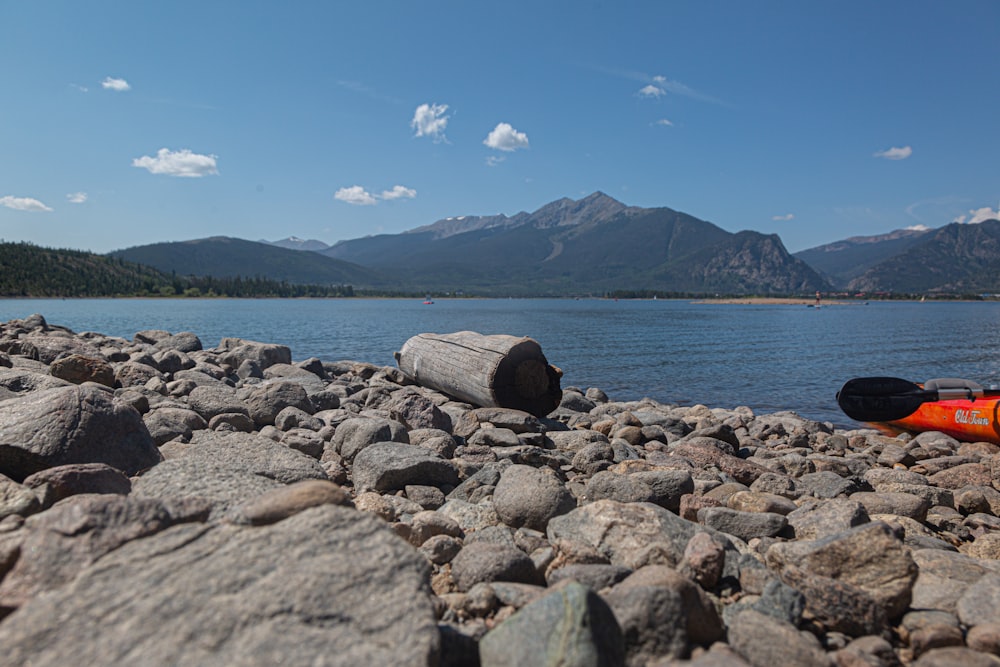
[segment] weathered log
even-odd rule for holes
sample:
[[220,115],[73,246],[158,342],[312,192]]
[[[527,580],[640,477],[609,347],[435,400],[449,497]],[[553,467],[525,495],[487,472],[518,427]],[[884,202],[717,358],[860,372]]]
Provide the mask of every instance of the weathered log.
[[506,335],[485,335],[469,331],[447,334],[424,333],[410,338],[395,356],[400,370],[416,383],[481,407],[501,407],[517,409],[542,417],[558,408],[562,395],[560,384],[561,371],[548,363],[538,343],[531,338]]

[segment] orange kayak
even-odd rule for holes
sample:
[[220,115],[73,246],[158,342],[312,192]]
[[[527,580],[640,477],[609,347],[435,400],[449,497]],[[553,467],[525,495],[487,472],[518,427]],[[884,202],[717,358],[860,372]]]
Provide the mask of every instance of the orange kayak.
[[962,441],[1000,443],[1000,388],[993,386],[986,388],[974,381],[952,378],[933,379],[920,384],[888,376],[850,379],[838,393],[837,400],[845,414],[855,420],[871,424],[888,433],[940,431]]
[[947,400],[924,403],[913,413],[904,418],[886,422],[877,422],[876,426],[885,426],[889,432],[907,432],[916,433],[928,431],[937,431],[945,433],[961,441],[972,442],[988,442],[1000,444],[1000,421],[997,416],[1000,405],[1000,397],[991,397],[972,400],[965,399]]

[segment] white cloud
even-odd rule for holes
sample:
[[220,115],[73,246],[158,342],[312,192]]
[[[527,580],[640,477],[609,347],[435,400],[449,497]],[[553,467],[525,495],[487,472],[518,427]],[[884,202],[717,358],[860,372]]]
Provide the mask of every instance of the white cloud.
[[114,78],[109,76],[104,79],[101,84],[102,88],[118,92],[122,92],[130,90],[131,86],[125,79],[119,78]]
[[448,141],[444,133],[450,118],[446,113],[449,107],[443,104],[422,104],[416,108],[410,125],[415,131],[415,137],[430,136],[436,142]]
[[977,224],[987,220],[1000,219],[1000,206],[998,206],[998,210],[994,211],[991,207],[983,207],[978,209],[970,210],[968,215],[961,215],[955,218],[953,222],[972,224]]
[[80,85],[75,83],[71,83],[70,86],[80,92],[85,93],[89,92],[89,89],[85,86]]
[[340,188],[334,195],[335,199],[354,205],[367,206],[376,206],[379,200],[389,201],[406,198],[412,199],[417,196],[416,190],[400,185],[396,185],[390,190],[384,190],[378,195],[374,195],[366,190],[363,186],[355,185],[355,186]]
[[874,157],[892,160],[903,160],[909,158],[912,154],[912,148],[908,145],[903,147],[892,147],[888,149],[874,153]]
[[905,230],[916,231],[929,231],[931,228],[925,225],[920,224],[909,226],[904,228]]
[[377,202],[376,198],[368,192],[362,186],[356,185],[355,186],[340,188],[334,195],[335,199],[354,205],[375,205]]
[[37,199],[22,197],[7,196],[0,197],[0,205],[11,209],[24,211],[37,212],[50,212],[54,210]]
[[208,175],[218,175],[217,155],[206,155],[194,153],[188,149],[173,151],[162,147],[157,153],[156,157],[146,156],[133,159],[132,166],[147,169],[150,173],[190,178],[198,178]]
[[486,165],[490,167],[494,167],[501,163],[505,160],[505,156],[489,155],[486,160]]
[[777,221],[789,221],[795,218],[794,214],[788,213],[788,214],[772,216],[772,220]]
[[669,120],[664,118],[665,119],[660,119],[656,121],[652,124],[662,126],[673,126],[674,124],[673,122]]
[[483,143],[487,146],[493,149],[508,152],[512,152],[518,149],[529,147],[529,141],[527,135],[514,129],[510,124],[501,122],[491,131]]
[[87,193],[83,192],[77,192],[75,193],[71,193],[66,195],[67,199],[70,203],[79,204],[85,203],[87,201],[88,197]]
[[384,190],[381,194],[379,198],[383,200],[393,200],[403,198],[415,198],[417,194],[415,190],[399,185],[395,185],[392,190]]
[[637,94],[641,97],[654,98],[658,98],[666,94],[666,90],[663,88],[653,84],[649,84],[639,90]]

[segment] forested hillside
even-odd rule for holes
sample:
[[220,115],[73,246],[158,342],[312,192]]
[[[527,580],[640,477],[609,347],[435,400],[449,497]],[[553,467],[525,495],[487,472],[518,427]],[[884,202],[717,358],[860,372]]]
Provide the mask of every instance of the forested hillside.
[[27,243],[0,243],[0,297],[94,297],[161,296],[292,297],[327,297],[354,296],[354,289],[349,285],[311,285],[295,284],[259,277],[235,277],[222,279],[209,277],[181,277],[170,275],[149,267],[120,259],[76,250],[43,248]]

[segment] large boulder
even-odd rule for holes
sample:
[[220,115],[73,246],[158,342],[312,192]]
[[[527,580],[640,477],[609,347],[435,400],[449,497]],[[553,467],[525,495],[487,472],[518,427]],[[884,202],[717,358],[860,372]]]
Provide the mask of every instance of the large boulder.
[[688,542],[698,532],[707,532],[725,548],[724,576],[737,576],[739,555],[733,543],[727,536],[712,529],[686,520],[659,506],[649,503],[626,503],[605,499],[584,505],[550,520],[547,527],[548,540],[564,551],[570,553],[595,552],[612,564],[633,568],[651,564],[678,565],[682,561]]
[[236,338],[227,337],[222,339],[216,351],[220,356],[220,360],[233,368],[239,368],[244,361],[254,361],[262,370],[276,364],[291,364],[291,352],[289,347],[283,345],[257,342]]
[[373,490],[381,492],[388,492],[405,489],[406,485],[447,486],[453,487],[459,483],[458,472],[452,462],[439,457],[429,450],[419,446],[394,442],[381,442],[370,445],[360,452],[354,460],[353,473],[355,487],[358,492]]
[[105,463],[130,475],[155,465],[162,459],[139,413],[131,406],[115,400],[109,392],[89,384],[48,389],[0,402],[0,472],[18,481],[45,468],[74,463]]
[[429,594],[427,562],[378,519],[348,508],[324,504],[268,526],[246,527],[228,524],[186,524],[128,543],[103,558],[63,588],[30,601],[0,624],[0,639],[6,663],[51,666],[71,664],[125,664],[272,665],[276,664],[425,666],[436,663],[440,639]]
[[802,572],[841,581],[865,592],[886,611],[886,617],[891,620],[902,614],[909,605],[918,570],[910,551],[884,522],[873,522],[819,540],[778,543],[771,546],[766,553],[766,565],[785,579],[784,570],[794,568]]
[[181,521],[192,518],[204,518],[204,514],[178,517],[172,515],[166,504],[156,500],[110,494],[77,496],[61,503],[46,512],[30,517],[26,522],[26,533],[20,546],[20,556],[0,584],[0,608],[14,609],[42,592],[54,590],[72,580],[80,572],[99,558],[132,540],[153,534]]

